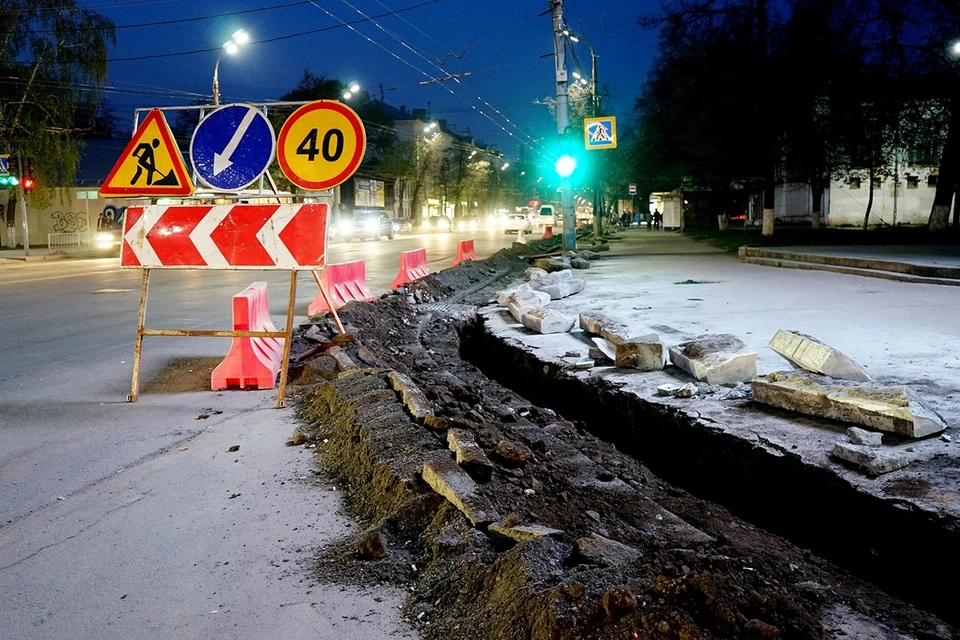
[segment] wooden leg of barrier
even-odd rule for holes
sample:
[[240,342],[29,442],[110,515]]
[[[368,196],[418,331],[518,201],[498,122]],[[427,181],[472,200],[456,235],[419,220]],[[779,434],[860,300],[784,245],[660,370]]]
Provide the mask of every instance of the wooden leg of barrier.
[[140,368],[145,322],[145,308],[146,304],[149,278],[149,269],[143,269],[137,331],[135,342],[135,348],[131,389],[131,392],[127,399],[128,402],[134,402],[138,399],[139,387]]
[[297,285],[298,271],[292,269],[291,276],[284,342],[276,408],[282,408],[284,405],[284,394],[287,381],[289,360],[292,344],[295,302]]
[[343,325],[332,302],[327,290],[322,281],[316,269],[311,271],[311,272],[320,290],[322,296],[329,310],[334,319],[339,332],[342,335],[346,333]]

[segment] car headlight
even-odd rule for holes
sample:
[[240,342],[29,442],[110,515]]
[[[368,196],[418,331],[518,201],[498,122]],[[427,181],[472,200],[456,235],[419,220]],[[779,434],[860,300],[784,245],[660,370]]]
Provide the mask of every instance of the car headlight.
[[462,220],[458,221],[457,226],[458,230],[462,230],[466,229],[466,222]]
[[353,231],[353,224],[350,222],[341,222],[338,227],[339,232],[342,234],[347,234]]
[[378,230],[379,224],[377,220],[369,220],[364,223],[364,227],[365,231],[372,233]]
[[392,222],[392,226],[394,233],[399,233],[401,229],[401,225],[397,222]]
[[469,229],[471,230],[475,230],[478,228],[478,224],[476,220],[471,220],[468,224]]

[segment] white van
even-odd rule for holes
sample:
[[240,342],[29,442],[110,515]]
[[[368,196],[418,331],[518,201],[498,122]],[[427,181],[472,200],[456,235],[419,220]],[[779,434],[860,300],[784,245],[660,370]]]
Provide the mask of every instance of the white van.
[[547,226],[552,226],[556,224],[556,221],[554,207],[549,205],[544,205],[540,207],[539,214],[539,218],[537,224],[542,227]]

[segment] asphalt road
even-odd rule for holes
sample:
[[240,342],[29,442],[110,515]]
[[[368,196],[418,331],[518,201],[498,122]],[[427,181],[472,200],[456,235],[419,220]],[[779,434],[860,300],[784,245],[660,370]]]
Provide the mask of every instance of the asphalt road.
[[[114,258],[33,263],[0,263],[0,505],[0,638],[331,638],[415,637],[400,619],[402,593],[382,589],[374,593],[312,583],[310,568],[314,551],[357,525],[340,512],[340,495],[332,480],[315,475],[312,451],[283,445],[297,424],[290,408],[276,410],[274,391],[209,392],[209,374],[230,348],[225,339],[148,337],[145,341],[139,401],[128,404],[141,275],[140,270],[121,270]],[[155,270],[151,276],[145,326],[153,328],[229,329],[231,296],[255,280],[268,281],[274,322],[282,327],[290,276],[283,272]],[[483,231],[472,234],[409,235],[390,240],[330,244],[329,261],[366,260],[369,284],[375,293],[385,292],[398,270],[398,252],[425,246],[432,271],[448,266],[456,253],[456,240],[473,236],[481,258],[511,244],[512,235]],[[296,305],[298,322],[318,291],[308,275],[300,275]]]

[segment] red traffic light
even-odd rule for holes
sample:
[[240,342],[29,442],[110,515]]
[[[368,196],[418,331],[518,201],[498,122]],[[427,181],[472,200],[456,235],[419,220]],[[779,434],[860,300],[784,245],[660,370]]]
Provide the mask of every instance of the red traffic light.
[[24,191],[28,192],[32,191],[35,186],[36,182],[34,178],[30,177],[24,177],[22,181],[22,186]]

